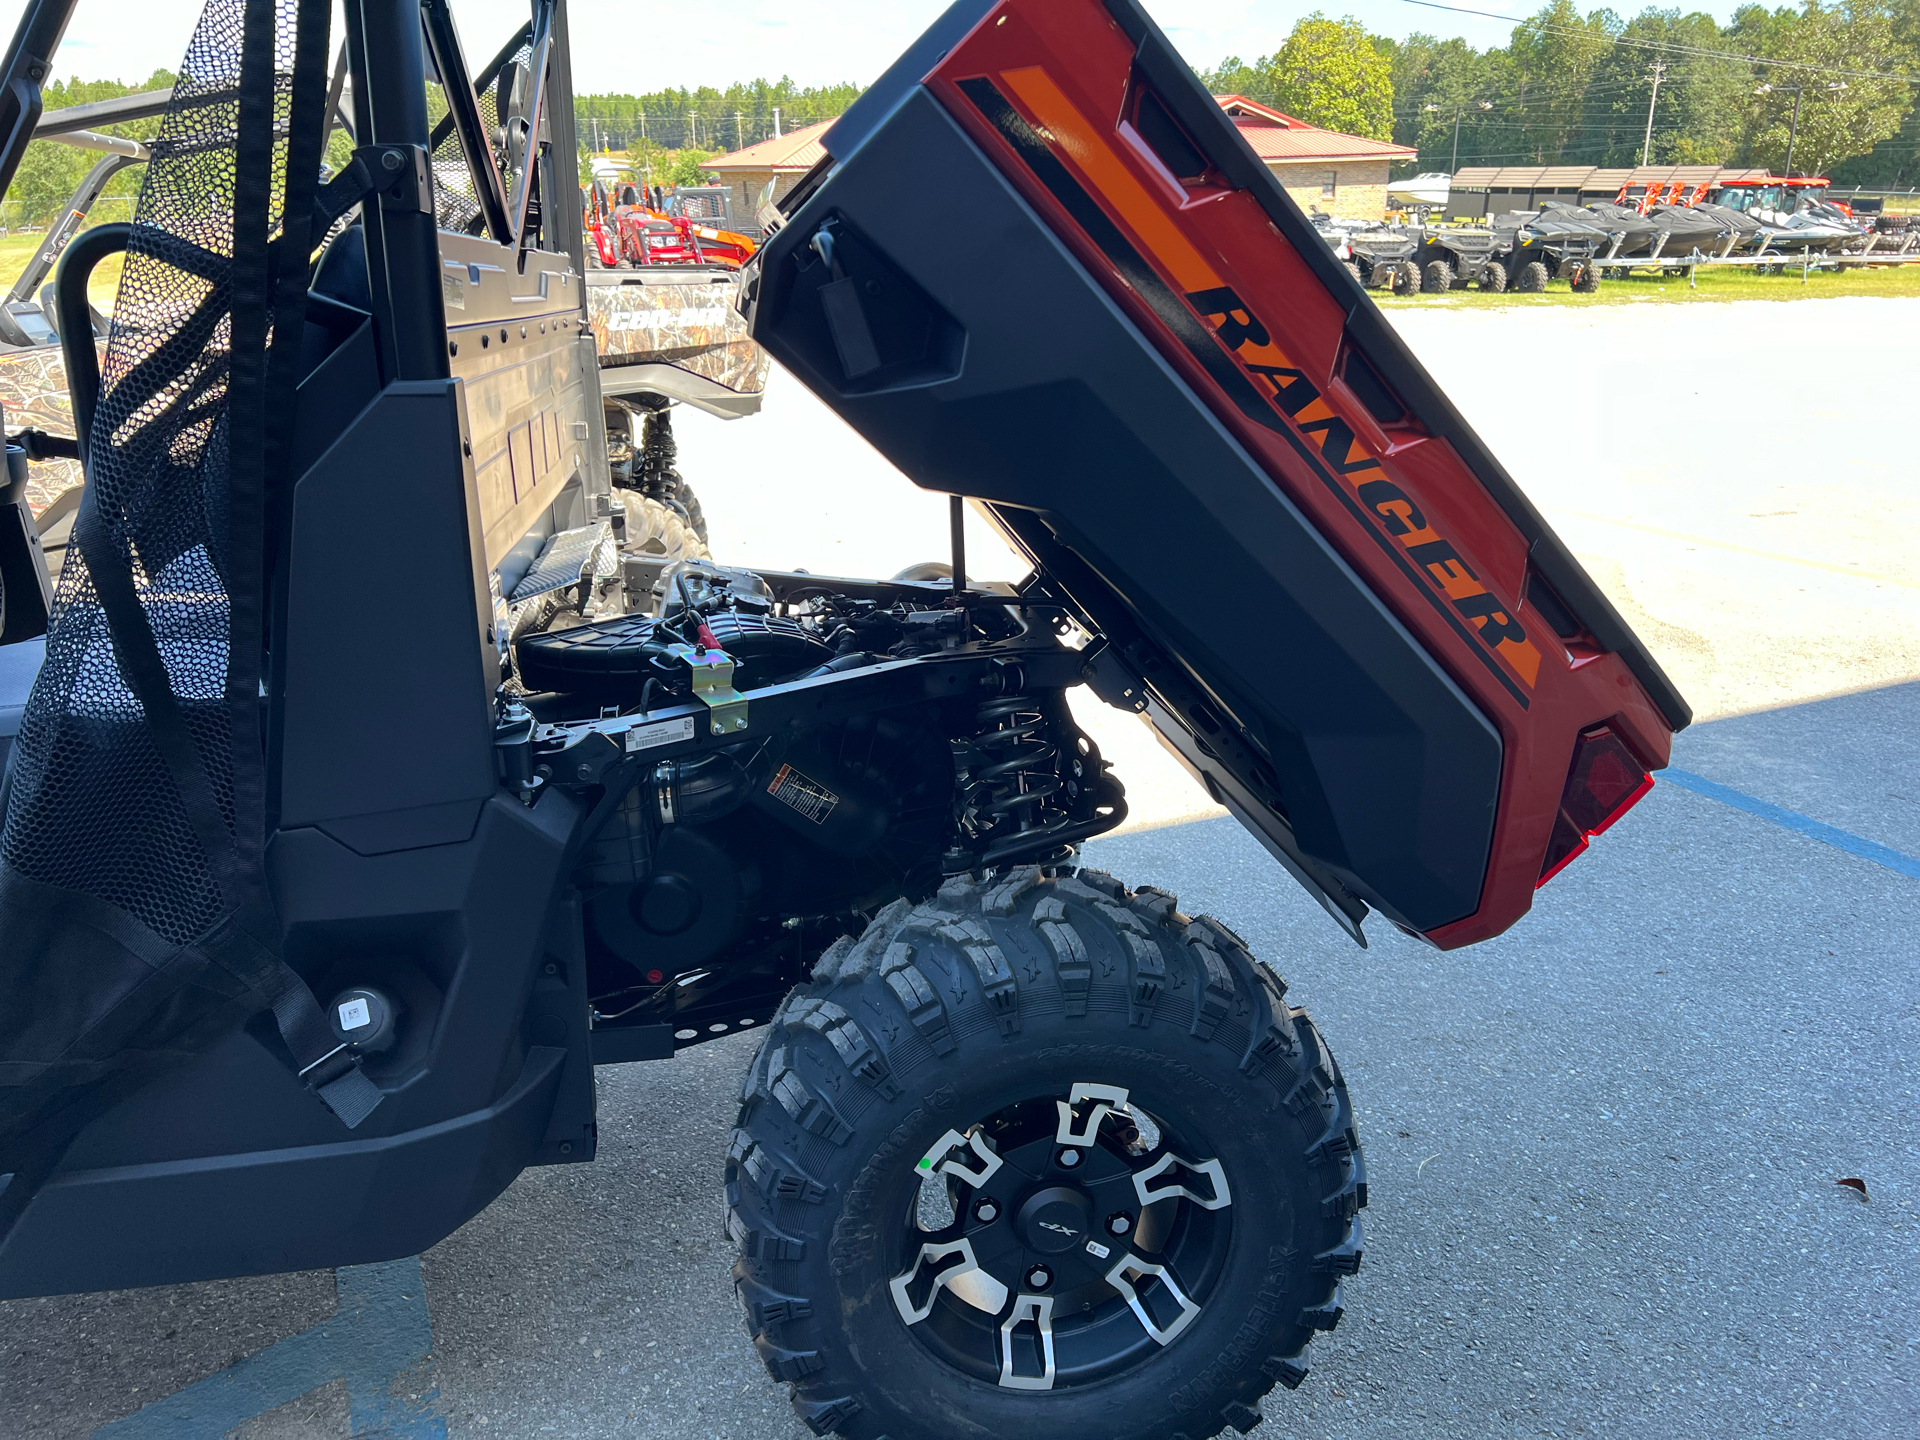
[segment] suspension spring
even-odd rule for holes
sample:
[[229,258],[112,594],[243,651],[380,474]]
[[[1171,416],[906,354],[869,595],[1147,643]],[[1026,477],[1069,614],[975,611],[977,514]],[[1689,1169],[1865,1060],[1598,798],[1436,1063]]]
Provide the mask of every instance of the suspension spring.
[[973,744],[987,758],[974,773],[973,809],[996,830],[1008,821],[1016,832],[1041,826],[1052,799],[1063,787],[1058,765],[1059,749],[1049,736],[1048,720],[1034,699],[1018,694],[1000,696],[983,704],[976,713],[980,728]]
[[663,404],[642,412],[640,450],[634,468],[634,485],[648,498],[670,504],[678,498],[681,482],[677,467],[677,444],[673,433],[670,408]]

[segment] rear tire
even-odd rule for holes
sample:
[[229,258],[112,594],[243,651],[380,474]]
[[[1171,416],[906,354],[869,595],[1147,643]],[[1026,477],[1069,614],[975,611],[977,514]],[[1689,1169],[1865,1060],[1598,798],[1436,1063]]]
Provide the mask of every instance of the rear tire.
[[1445,294],[1452,288],[1455,276],[1452,266],[1445,261],[1437,260],[1428,263],[1425,267],[1422,286],[1423,293],[1436,294]]
[[1417,263],[1411,260],[1392,261],[1393,277],[1390,288],[1394,295],[1407,296],[1419,293],[1422,283],[1420,268]]
[[1350,260],[1343,263],[1346,270],[1355,281],[1364,286],[1365,282],[1359,265]]
[[839,940],[782,1006],[747,1077],[725,1173],[729,1231],[743,1252],[734,1274],[757,1351],[815,1435],[926,1440],[1164,1440],[1252,1428],[1262,1394],[1305,1378],[1305,1343],[1341,1315],[1340,1279],[1359,1267],[1365,1176],[1344,1081],[1309,1017],[1284,1003],[1284,986],[1219,922],[1179,915],[1174,897],[1149,888],[1132,893],[1099,871],[1045,873],[1033,867],[947,883],[929,904],[887,906],[860,940]]
[[1508,275],[1506,267],[1497,260],[1488,264],[1482,274],[1479,284],[1482,291],[1488,293],[1502,293],[1507,289]]
[[1548,267],[1542,261],[1531,261],[1521,267],[1516,275],[1514,288],[1520,293],[1535,294],[1545,292],[1550,282]]
[[1596,293],[1600,287],[1600,272],[1598,267],[1589,262],[1578,262],[1574,265],[1569,287],[1576,293],[1587,294]]

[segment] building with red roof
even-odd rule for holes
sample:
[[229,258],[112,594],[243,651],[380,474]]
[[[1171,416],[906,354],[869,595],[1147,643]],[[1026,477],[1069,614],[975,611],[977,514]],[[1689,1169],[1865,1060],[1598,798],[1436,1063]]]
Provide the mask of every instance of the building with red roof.
[[702,169],[716,174],[732,191],[733,212],[737,222],[751,230],[762,193],[769,181],[775,182],[774,199],[784,194],[826,154],[820,141],[833,122],[824,120],[704,162]]
[[1320,128],[1238,94],[1215,97],[1259,158],[1264,161],[1304,212],[1319,211],[1340,218],[1381,220],[1386,212],[1389,169],[1392,162],[1413,160],[1418,153],[1414,148]]
[[[1413,148],[1319,128],[1238,94],[1215,97],[1256,152],[1305,211],[1317,210],[1342,218],[1382,219],[1386,209],[1389,166],[1394,161],[1411,160],[1418,154]],[[772,180],[777,199],[825,155],[821,140],[833,122],[826,120],[706,161],[702,168],[715,174],[733,191],[734,216],[750,226],[766,184]]]

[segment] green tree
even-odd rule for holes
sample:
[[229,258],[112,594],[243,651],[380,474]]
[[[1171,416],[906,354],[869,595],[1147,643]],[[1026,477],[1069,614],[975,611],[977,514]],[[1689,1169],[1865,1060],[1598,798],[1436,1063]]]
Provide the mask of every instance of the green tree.
[[[30,143],[6,195],[6,223],[41,227],[56,219],[88,171],[101,159],[100,153],[49,140]],[[44,109],[49,111],[173,85],[173,74],[160,69],[141,84],[129,85],[116,81],[57,80],[44,88]],[[120,172],[109,182],[103,195],[114,198],[137,196],[145,167],[136,165]],[[159,132],[159,118],[95,128],[103,132],[147,140]],[[97,218],[127,218],[128,204],[97,206]]]
[[593,153],[623,150],[644,139],[668,150],[699,148],[710,154],[739,148],[773,136],[776,122],[783,133],[841,115],[862,90],[852,83],[802,88],[785,76],[776,81],[757,79],[724,88],[667,89],[641,94],[588,94],[575,97],[576,126],[580,147]]
[[[1419,169],[1439,168],[1453,157],[1457,116],[1459,164],[1581,164],[1628,166],[1639,164],[1652,106],[1652,163],[1784,165],[1795,84],[1803,88],[1794,168],[1820,170],[1849,185],[1920,185],[1920,0],[1802,0],[1778,9],[1746,4],[1723,26],[1707,13],[1649,7],[1627,21],[1608,8],[1582,13],[1573,0],[1549,0],[1499,47],[1479,52],[1464,41],[1416,33],[1398,41],[1364,37],[1356,24],[1308,16],[1280,52],[1251,62],[1232,56],[1201,76],[1216,93],[1237,91],[1320,124],[1381,136],[1367,113],[1374,88],[1362,43],[1385,67],[1392,139],[1419,149]],[[1662,69],[1656,104],[1652,72]]]
[[1507,131],[1517,158],[1532,158],[1538,163],[1590,161],[1583,124],[1589,84],[1601,60],[1611,49],[1622,24],[1613,12],[1599,9],[1582,18],[1571,0],[1554,0],[1514,29],[1506,54],[1505,94],[1499,106],[1513,128]]
[[703,162],[720,152],[683,148],[674,155],[665,168],[663,184],[669,186],[697,186],[707,182],[708,177],[701,168]]
[[1900,57],[1895,69],[1906,73],[1915,81],[1907,86],[1909,107],[1896,134],[1875,144],[1870,150],[1834,165],[1829,172],[1837,184],[1850,186],[1910,188],[1920,184],[1920,0],[1891,0],[1886,7],[1892,35]]
[[1278,56],[1261,56],[1250,64],[1237,56],[1229,56],[1213,69],[1199,72],[1199,77],[1211,93],[1217,96],[1236,94],[1265,105],[1277,105],[1273,72]]
[[[1903,79],[1876,78],[1867,72],[1896,72],[1914,65],[1911,51],[1903,54],[1890,16],[1885,9],[1845,4],[1823,7],[1815,0],[1806,0],[1801,11],[1781,10],[1763,18],[1743,12],[1760,44],[1758,54],[1790,64],[1767,67],[1766,77],[1751,99],[1745,153],[1751,162],[1783,170],[1791,137],[1795,172],[1820,175],[1836,162],[1872,150],[1877,142],[1894,137],[1913,104],[1912,84]],[[1799,87],[1799,117],[1795,127],[1793,87]]]
[[1414,167],[1425,170],[1450,166],[1454,155],[1455,121],[1458,116],[1458,154],[1463,167],[1502,150],[1500,116],[1488,107],[1498,86],[1491,60],[1457,37],[1443,40],[1427,34],[1413,34],[1393,48],[1391,77],[1395,103],[1392,139],[1421,151]]
[[1334,21],[1317,11],[1298,22],[1268,68],[1274,106],[1317,126],[1376,139],[1390,139],[1393,129],[1393,90],[1390,66],[1361,25],[1350,16]]
[[[1753,83],[1749,67],[1736,56],[1732,42],[1711,15],[1649,8],[1623,26],[1618,43],[1600,57],[1589,80],[1581,126],[1580,159],[1608,166],[1640,165],[1651,105],[1653,128],[1650,164],[1724,164],[1734,160],[1742,137],[1742,122]],[[1654,91],[1654,65],[1663,67],[1657,97]]]

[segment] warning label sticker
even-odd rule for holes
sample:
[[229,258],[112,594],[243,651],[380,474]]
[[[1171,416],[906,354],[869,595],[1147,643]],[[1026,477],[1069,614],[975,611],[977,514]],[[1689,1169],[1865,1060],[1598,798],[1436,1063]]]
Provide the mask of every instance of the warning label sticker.
[[816,824],[823,823],[838,803],[840,797],[786,764],[782,764],[769,783],[768,793]]

